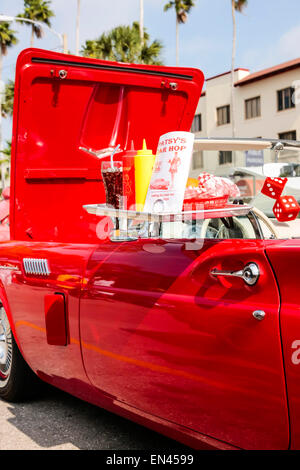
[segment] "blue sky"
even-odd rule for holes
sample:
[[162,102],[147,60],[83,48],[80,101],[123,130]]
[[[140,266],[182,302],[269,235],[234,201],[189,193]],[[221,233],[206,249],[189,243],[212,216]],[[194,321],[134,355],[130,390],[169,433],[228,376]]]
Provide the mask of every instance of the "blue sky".
[[[300,56],[300,0],[249,0],[245,14],[237,14],[238,36],[236,66],[248,68],[254,71],[292,59]],[[180,26],[180,65],[198,67],[208,77],[231,69],[232,26],[230,0],[196,0],[196,7],[192,10],[187,24]],[[139,0],[81,0],[81,19],[80,38],[82,43],[87,39],[92,39],[115,26],[130,23],[139,18]],[[168,0],[144,0],[145,10],[145,25],[152,39],[160,39],[164,45],[163,60],[166,65],[175,65],[175,15],[173,11],[163,12],[163,6]],[[52,26],[56,31],[67,33],[70,52],[75,52],[75,34],[76,0],[52,0],[52,8],[56,15],[52,22]],[[14,23],[14,29],[18,31],[19,44],[12,49],[4,59],[3,77],[5,81],[9,78],[13,78],[16,59],[19,52],[30,45],[30,28]],[[23,10],[23,0],[0,0],[0,14],[15,15]],[[46,30],[43,39],[35,41],[35,46],[59,51],[59,42],[57,37]],[[7,118],[4,123],[4,137],[9,138],[11,125]]]

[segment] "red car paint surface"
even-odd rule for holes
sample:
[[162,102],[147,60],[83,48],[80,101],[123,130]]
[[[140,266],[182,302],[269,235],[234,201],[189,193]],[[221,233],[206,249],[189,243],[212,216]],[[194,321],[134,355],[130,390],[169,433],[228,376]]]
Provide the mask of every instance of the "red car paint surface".
[[[189,131],[203,83],[203,74],[196,70],[109,63],[32,49],[20,54],[17,65],[12,155],[11,240],[0,243],[0,295],[21,352],[32,369],[44,380],[76,396],[125,416],[195,448],[287,449],[290,444],[299,449],[299,368],[289,362],[292,341],[299,339],[297,272],[300,242],[252,240],[205,240],[201,248],[188,249],[185,240],[142,240],[114,243],[107,238],[100,241],[97,235],[98,217],[90,216],[81,208],[84,204],[105,202],[99,159],[82,151],[79,147],[99,149],[120,144],[123,149],[134,140],[135,148],[139,148],[145,136],[149,148],[155,149],[160,135],[175,129]],[[258,264],[261,275],[258,283],[249,287],[240,279],[214,278],[210,273],[212,269],[238,270],[251,261]],[[48,260],[50,275],[28,274],[24,268],[24,258]],[[266,311],[266,318],[259,323],[251,313],[258,309]],[[55,320],[63,309],[66,314],[66,323]],[[170,85],[171,81],[177,83],[177,89]]]
[[300,371],[299,367],[300,363],[300,328],[299,317],[300,313],[299,296],[299,275],[300,245],[299,240],[286,240],[279,243],[270,243],[266,250],[267,255],[273,268],[276,273],[281,302],[280,321],[280,325],[282,336],[282,343],[289,405],[291,426],[291,445],[292,449],[300,449]]

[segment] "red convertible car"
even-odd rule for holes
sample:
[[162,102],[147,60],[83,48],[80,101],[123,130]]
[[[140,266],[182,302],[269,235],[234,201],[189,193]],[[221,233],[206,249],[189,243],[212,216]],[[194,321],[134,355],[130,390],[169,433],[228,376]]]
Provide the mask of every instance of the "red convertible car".
[[241,449],[300,449],[300,320],[299,283],[300,239],[276,239],[276,231],[266,217],[246,205],[229,205],[226,209],[183,220],[176,218],[166,222],[158,213],[153,224],[149,218],[140,232],[135,228],[128,237],[98,236],[103,228],[105,193],[101,176],[99,156],[109,155],[109,150],[119,144],[122,150],[131,140],[138,149],[145,137],[149,148],[155,149],[160,135],[171,130],[189,130],[203,84],[203,74],[195,69],[113,63],[33,49],[22,51],[17,63],[13,132],[10,211],[10,240],[0,242],[0,398],[11,401],[21,400],[31,392],[38,378],[87,401],[131,419],[195,448]]

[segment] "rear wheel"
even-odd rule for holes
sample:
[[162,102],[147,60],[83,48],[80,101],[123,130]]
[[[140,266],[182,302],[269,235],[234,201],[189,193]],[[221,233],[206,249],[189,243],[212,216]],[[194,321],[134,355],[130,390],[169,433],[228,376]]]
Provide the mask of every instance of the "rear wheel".
[[26,363],[21,355],[12,333],[10,326],[4,307],[1,304],[0,309],[0,398],[13,402],[17,402],[30,397],[36,390],[38,379]]

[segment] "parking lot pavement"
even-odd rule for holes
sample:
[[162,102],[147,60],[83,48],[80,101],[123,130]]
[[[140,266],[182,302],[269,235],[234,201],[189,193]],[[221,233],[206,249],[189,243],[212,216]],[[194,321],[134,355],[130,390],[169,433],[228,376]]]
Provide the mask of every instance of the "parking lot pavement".
[[63,392],[49,387],[45,390],[40,398],[31,402],[17,404],[7,403],[0,400],[0,450],[79,450],[83,449],[94,450],[121,450],[125,449],[132,450],[176,450],[184,452],[187,448],[176,442],[106,411],[79,400]]

